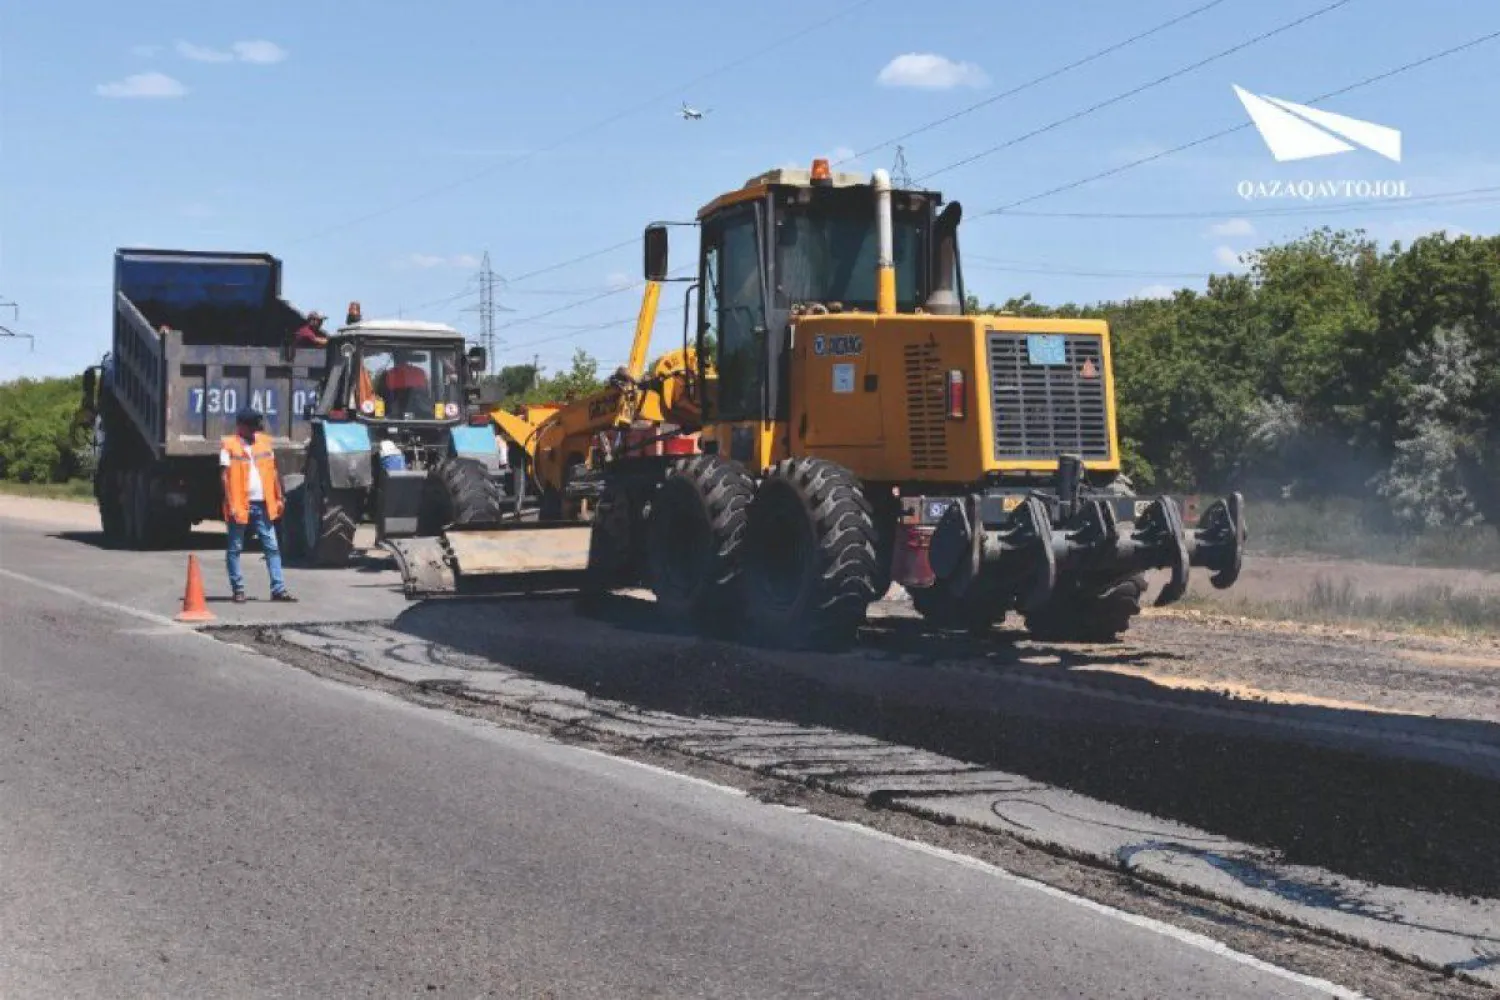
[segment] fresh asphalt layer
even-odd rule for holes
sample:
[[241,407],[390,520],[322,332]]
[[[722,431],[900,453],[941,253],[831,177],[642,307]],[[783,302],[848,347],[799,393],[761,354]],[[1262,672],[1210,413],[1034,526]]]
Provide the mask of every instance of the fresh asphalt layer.
[[[20,996],[153,995],[391,995],[430,991],[581,996],[1311,996],[1342,992],[1162,927],[941,854],[733,794],[715,786],[316,678],[265,657],[160,622],[149,598],[159,581],[154,569],[133,589],[119,580],[127,554],[95,554],[57,539],[16,561],[18,531],[0,531],[0,738],[4,745],[0,848],[7,872],[0,900],[0,994]],[[76,600],[77,588],[97,587],[105,604]]]

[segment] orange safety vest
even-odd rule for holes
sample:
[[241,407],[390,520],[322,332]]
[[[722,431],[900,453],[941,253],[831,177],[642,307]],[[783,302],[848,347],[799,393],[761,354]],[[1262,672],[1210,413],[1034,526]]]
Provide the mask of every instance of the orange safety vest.
[[248,452],[242,438],[237,434],[222,438],[222,447],[229,452],[230,463],[225,471],[223,512],[226,522],[231,520],[239,524],[249,524],[249,485],[250,463],[254,461],[261,480],[268,518],[274,522],[282,516],[284,500],[276,468],[272,438],[264,432],[256,432]]

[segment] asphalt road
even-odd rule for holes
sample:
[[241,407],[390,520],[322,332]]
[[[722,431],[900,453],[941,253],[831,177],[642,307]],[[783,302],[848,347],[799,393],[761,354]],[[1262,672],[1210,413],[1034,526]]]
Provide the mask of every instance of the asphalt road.
[[75,597],[93,579],[118,592],[129,556],[46,538],[37,526],[0,521],[0,872],[0,996],[516,995],[620,998],[630,996],[1314,996],[1313,986],[1129,917],[987,869],[656,770],[340,685],[116,606]]

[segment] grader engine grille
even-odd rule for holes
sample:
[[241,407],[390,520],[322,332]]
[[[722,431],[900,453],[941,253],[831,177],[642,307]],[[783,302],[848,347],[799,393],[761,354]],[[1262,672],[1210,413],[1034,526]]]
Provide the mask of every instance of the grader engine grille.
[[947,468],[947,426],[944,390],[944,374],[937,346],[928,344],[908,344],[904,355],[908,426],[912,468],[917,471],[940,471]]
[[1002,461],[1053,460],[1061,453],[1075,453],[1085,460],[1110,458],[1101,338],[1078,334],[1035,334],[989,331],[987,340],[994,423],[995,460]]

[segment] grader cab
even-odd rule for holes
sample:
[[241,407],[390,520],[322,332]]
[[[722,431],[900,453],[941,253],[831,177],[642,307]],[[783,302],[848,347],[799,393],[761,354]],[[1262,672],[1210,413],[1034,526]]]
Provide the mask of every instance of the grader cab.
[[[1214,587],[1231,587],[1239,572],[1246,533],[1240,494],[1216,500],[1188,528],[1182,497],[1137,497],[1121,475],[1109,328],[1103,321],[1038,319],[967,313],[957,234],[962,209],[933,190],[893,190],[884,170],[867,177],[833,173],[821,159],[809,170],[773,170],[712,201],[698,213],[697,317],[695,398],[701,453],[658,465],[645,478],[604,475],[607,497],[592,525],[589,561],[593,586],[644,582],[666,616],[793,645],[843,645],[893,581],[907,588],[919,612],[939,626],[986,627],[1017,611],[1035,636],[1102,641],[1119,635],[1139,610],[1149,569],[1171,571],[1155,603],[1172,603],[1185,593],[1191,566],[1208,569]],[[656,224],[645,231],[645,273],[649,290],[668,280],[668,227]]]

